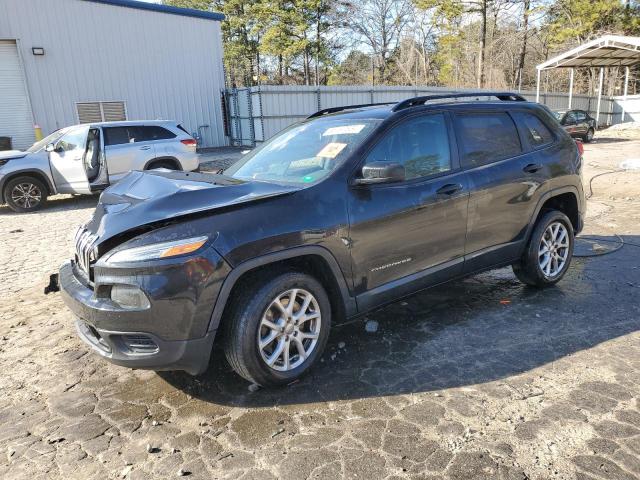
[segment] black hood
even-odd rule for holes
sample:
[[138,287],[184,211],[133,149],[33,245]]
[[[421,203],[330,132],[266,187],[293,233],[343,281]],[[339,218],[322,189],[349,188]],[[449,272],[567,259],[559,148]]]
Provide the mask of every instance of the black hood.
[[159,222],[202,212],[228,207],[297,191],[300,187],[278,185],[270,183],[240,180],[220,175],[171,171],[154,171],[146,172],[132,171],[117,183],[104,191],[93,215],[85,227],[99,237],[98,244],[132,229]]

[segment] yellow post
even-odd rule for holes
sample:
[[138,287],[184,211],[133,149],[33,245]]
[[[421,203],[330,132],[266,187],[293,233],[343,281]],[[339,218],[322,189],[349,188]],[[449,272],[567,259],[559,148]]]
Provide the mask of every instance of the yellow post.
[[39,141],[43,139],[43,136],[41,128],[38,124],[35,124],[34,126],[35,138],[36,141]]

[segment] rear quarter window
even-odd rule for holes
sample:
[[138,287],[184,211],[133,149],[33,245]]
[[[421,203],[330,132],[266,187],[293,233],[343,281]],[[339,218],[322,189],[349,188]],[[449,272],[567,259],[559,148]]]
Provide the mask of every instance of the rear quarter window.
[[462,166],[467,168],[471,168],[491,163],[518,155],[523,152],[516,127],[510,116],[504,112],[484,112],[482,113],[465,113],[456,115],[456,135],[458,139]]
[[190,136],[192,135],[180,124],[179,125],[178,123],[177,128],[186,134]]
[[537,115],[525,112],[517,112],[515,115],[516,120],[519,124],[530,147],[535,149],[549,144],[553,142],[555,138],[551,131]]

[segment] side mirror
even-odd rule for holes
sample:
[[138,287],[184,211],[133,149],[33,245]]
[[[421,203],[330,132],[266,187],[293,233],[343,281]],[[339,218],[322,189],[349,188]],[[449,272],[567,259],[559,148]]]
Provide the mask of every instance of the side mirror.
[[405,180],[405,169],[403,165],[391,162],[373,162],[365,165],[362,169],[362,177],[354,180],[354,185],[362,185],[400,182]]
[[55,151],[55,145],[52,143],[50,143],[46,145],[44,149],[45,149],[46,152],[51,152]]

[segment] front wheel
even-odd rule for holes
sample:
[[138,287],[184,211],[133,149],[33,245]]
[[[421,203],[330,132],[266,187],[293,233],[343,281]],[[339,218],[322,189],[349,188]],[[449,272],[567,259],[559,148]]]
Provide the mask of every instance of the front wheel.
[[288,384],[307,372],[321,356],[328,338],[331,322],[331,308],[328,296],[324,288],[314,277],[298,272],[286,272],[279,275],[259,276],[252,281],[244,284],[242,290],[234,297],[230,315],[225,320],[225,353],[228,361],[235,371],[247,380],[263,386],[276,386]]
[[513,271],[520,281],[528,285],[539,287],[543,287],[555,284],[562,279],[569,267],[572,258],[574,246],[574,231],[570,220],[565,214],[559,211],[552,210],[543,214],[536,224],[530,238],[524,253],[519,262],[513,265]]
[[12,179],[8,181],[3,192],[4,198],[8,206],[15,212],[24,213],[38,210],[46,202],[47,196],[47,190],[44,184],[39,180],[33,177],[27,176],[23,176]]

